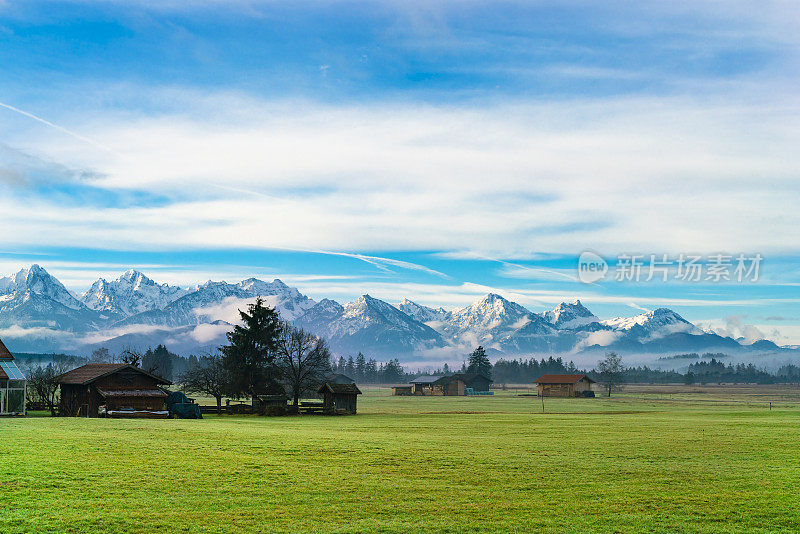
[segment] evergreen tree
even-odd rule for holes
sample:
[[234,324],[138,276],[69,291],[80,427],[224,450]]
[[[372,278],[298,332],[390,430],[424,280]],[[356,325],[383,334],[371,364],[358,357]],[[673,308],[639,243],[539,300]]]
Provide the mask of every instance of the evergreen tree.
[[380,379],[380,382],[386,384],[399,383],[405,381],[405,372],[398,359],[392,359],[383,366]]
[[359,351],[357,355],[355,366],[355,375],[353,378],[358,382],[366,382],[366,359],[364,355]]
[[276,356],[277,338],[283,326],[276,309],[264,305],[263,299],[258,298],[254,304],[250,304],[247,311],[239,310],[242,325],[237,325],[227,336],[229,344],[219,348],[223,356],[223,366],[230,372],[231,389],[233,396],[247,396],[251,397],[261,394],[274,379],[275,375],[274,362]]
[[374,384],[378,382],[378,368],[376,360],[370,358],[367,363],[365,372],[366,376],[366,382]]
[[148,349],[141,361],[142,368],[146,371],[171,381],[173,377],[173,357],[177,357],[169,352],[164,345],[158,345],[155,350]]
[[479,374],[488,378],[492,378],[492,366],[485,351],[481,345],[470,354],[467,368],[467,372]]

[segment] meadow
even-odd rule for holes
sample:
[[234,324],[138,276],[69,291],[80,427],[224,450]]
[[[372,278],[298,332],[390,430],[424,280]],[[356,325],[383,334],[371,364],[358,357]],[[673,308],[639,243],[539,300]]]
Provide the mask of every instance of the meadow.
[[116,420],[36,417],[0,420],[0,533],[91,532],[108,533],[395,532],[799,532],[800,526],[800,393],[796,387],[632,387],[610,399],[546,399],[544,414],[540,400],[509,389],[491,397],[390,397],[385,389],[368,389],[359,401],[359,415],[342,417],[310,416],[272,418],[251,416],[208,416],[203,420]]

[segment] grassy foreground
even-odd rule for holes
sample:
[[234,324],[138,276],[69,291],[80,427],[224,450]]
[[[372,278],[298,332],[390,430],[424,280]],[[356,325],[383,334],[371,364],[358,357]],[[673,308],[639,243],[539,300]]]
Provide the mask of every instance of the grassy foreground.
[[707,403],[687,395],[669,396],[631,393],[610,399],[547,399],[545,415],[538,398],[506,395],[480,398],[403,398],[372,390],[360,399],[358,417],[208,417],[203,420],[113,420],[36,417],[0,420],[0,533],[86,532],[143,533],[362,532],[798,532],[800,526],[800,405],[791,401],[777,402],[773,408],[718,393]]

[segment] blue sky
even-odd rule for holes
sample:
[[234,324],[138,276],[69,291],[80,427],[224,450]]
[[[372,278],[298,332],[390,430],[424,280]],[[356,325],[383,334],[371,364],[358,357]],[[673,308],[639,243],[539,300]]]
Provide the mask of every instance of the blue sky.
[[[565,299],[579,298],[604,318],[668,305],[689,319],[738,335],[753,328],[782,343],[800,343],[800,239],[797,235],[800,180],[797,9],[789,2],[461,2],[166,2],[51,2],[0,3],[0,136],[0,267],[5,274],[36,261],[80,292],[97,276],[113,277],[133,266],[159,280],[183,284],[251,276],[280,277],[312,296],[348,300],[364,292],[394,302],[404,297],[448,307],[460,306],[489,291],[497,291],[539,312]],[[618,254],[763,254],[758,283],[602,282],[588,286],[575,280],[577,255],[590,249],[613,261]]]

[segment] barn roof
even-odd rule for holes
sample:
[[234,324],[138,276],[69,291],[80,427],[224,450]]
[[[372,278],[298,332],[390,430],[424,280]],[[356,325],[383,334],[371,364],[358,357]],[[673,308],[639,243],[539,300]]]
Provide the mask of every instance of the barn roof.
[[484,375],[477,373],[454,373],[456,374],[445,376],[440,378],[437,382],[443,384],[448,383],[454,380],[462,380],[465,384],[469,384],[473,383],[477,379],[482,379],[492,383],[493,381],[489,378]]
[[132,365],[121,363],[90,363],[82,366],[63,374],[58,377],[58,382],[62,384],[88,385],[100,378],[107,376],[125,368],[128,368],[155,379],[157,383],[169,385],[171,382]]
[[355,380],[348,376],[344,374],[338,373],[333,373],[325,377],[325,382],[345,384],[350,383],[355,383]]
[[319,392],[320,393],[327,391],[334,394],[353,394],[358,395],[363,393],[359,389],[355,383],[343,384],[326,382],[320,387]]
[[584,374],[544,374],[534,381],[534,383],[541,384],[574,384],[585,378],[588,382],[592,383],[596,382]]
[[440,379],[443,378],[442,375],[434,375],[430,376],[421,376],[414,379],[409,382],[412,384],[429,384],[435,382]]
[[13,356],[1,340],[0,341],[0,360],[14,360]]

